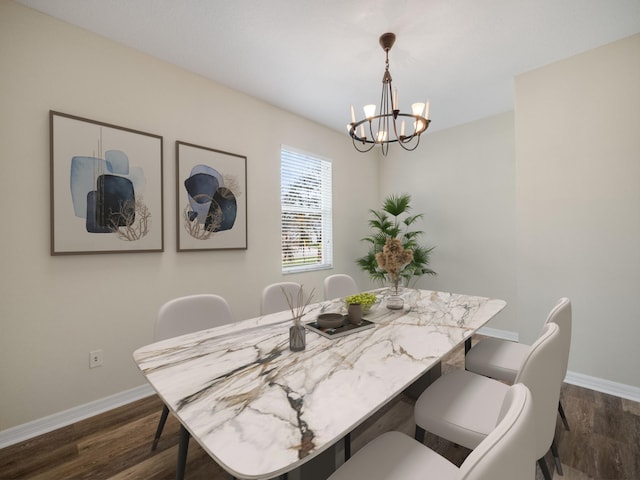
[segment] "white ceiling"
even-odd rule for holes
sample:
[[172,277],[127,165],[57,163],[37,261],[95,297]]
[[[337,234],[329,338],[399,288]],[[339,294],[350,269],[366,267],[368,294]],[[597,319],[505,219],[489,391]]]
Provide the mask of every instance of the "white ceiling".
[[409,110],[411,102],[431,100],[431,131],[464,123],[513,108],[513,79],[516,75],[555,61],[640,32],[640,0],[16,0],[23,4],[191,71],[342,132],[350,118],[349,108],[352,103],[358,112],[365,103],[379,103],[385,55],[378,42],[379,35],[388,31],[396,33],[397,41],[390,53],[390,70],[403,110]]

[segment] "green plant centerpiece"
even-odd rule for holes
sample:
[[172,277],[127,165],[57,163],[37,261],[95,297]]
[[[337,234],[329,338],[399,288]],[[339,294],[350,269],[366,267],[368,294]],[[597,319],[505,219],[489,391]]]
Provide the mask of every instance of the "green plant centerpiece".
[[374,293],[368,292],[364,292],[356,294],[345,297],[345,304],[347,308],[351,304],[361,304],[364,313],[367,313],[376,302],[378,296]]
[[398,239],[403,249],[412,252],[412,259],[397,272],[397,280],[407,284],[414,284],[423,275],[433,275],[437,274],[429,266],[430,255],[435,247],[427,247],[419,244],[419,237],[425,232],[418,230],[411,230],[415,223],[422,218],[423,214],[411,215],[411,196],[407,194],[396,195],[392,194],[385,199],[380,210],[370,210],[371,217],[368,224],[373,233],[361,240],[368,243],[369,249],[366,255],[356,260],[361,269],[369,274],[370,278],[381,285],[390,280],[388,272],[379,265],[376,255],[383,252],[386,243],[389,238]]

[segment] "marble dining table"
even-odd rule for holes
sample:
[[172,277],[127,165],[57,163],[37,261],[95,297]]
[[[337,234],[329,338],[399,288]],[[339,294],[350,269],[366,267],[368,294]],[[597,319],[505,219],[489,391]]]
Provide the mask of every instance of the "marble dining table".
[[[289,349],[289,328],[292,324],[291,313],[287,311],[253,318],[147,345],[134,351],[134,360],[149,383],[190,434],[219,465],[238,479],[267,479],[298,470],[306,463],[330,449],[359,425],[438,363],[443,356],[462,343],[505,307],[504,300],[436,291],[407,289],[404,294],[405,306],[400,310],[387,309],[383,298],[363,317],[375,324],[373,328],[334,339],[307,330],[305,351],[294,352]],[[303,317],[304,322],[314,321],[321,312],[346,312],[343,299],[311,304]]]

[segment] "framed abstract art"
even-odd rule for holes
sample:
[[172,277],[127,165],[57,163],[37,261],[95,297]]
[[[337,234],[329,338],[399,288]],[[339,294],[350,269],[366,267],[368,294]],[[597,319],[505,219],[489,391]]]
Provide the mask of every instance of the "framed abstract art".
[[177,198],[176,202],[177,218],[177,251],[232,249],[247,249],[247,221],[246,166],[247,160],[244,156],[178,141],[176,145],[177,177]]
[[146,252],[163,252],[163,193],[162,188],[163,140],[160,136],[58,112],[50,111],[51,255]]

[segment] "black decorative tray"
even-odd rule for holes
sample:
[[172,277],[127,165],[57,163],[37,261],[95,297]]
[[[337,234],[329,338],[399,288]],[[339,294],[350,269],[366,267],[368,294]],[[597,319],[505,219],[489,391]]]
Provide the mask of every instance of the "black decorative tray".
[[363,319],[361,324],[356,325],[349,322],[349,317],[345,314],[343,325],[335,328],[321,328],[316,321],[305,324],[305,328],[321,335],[327,338],[337,338],[354,333],[375,327],[375,324],[368,320]]

